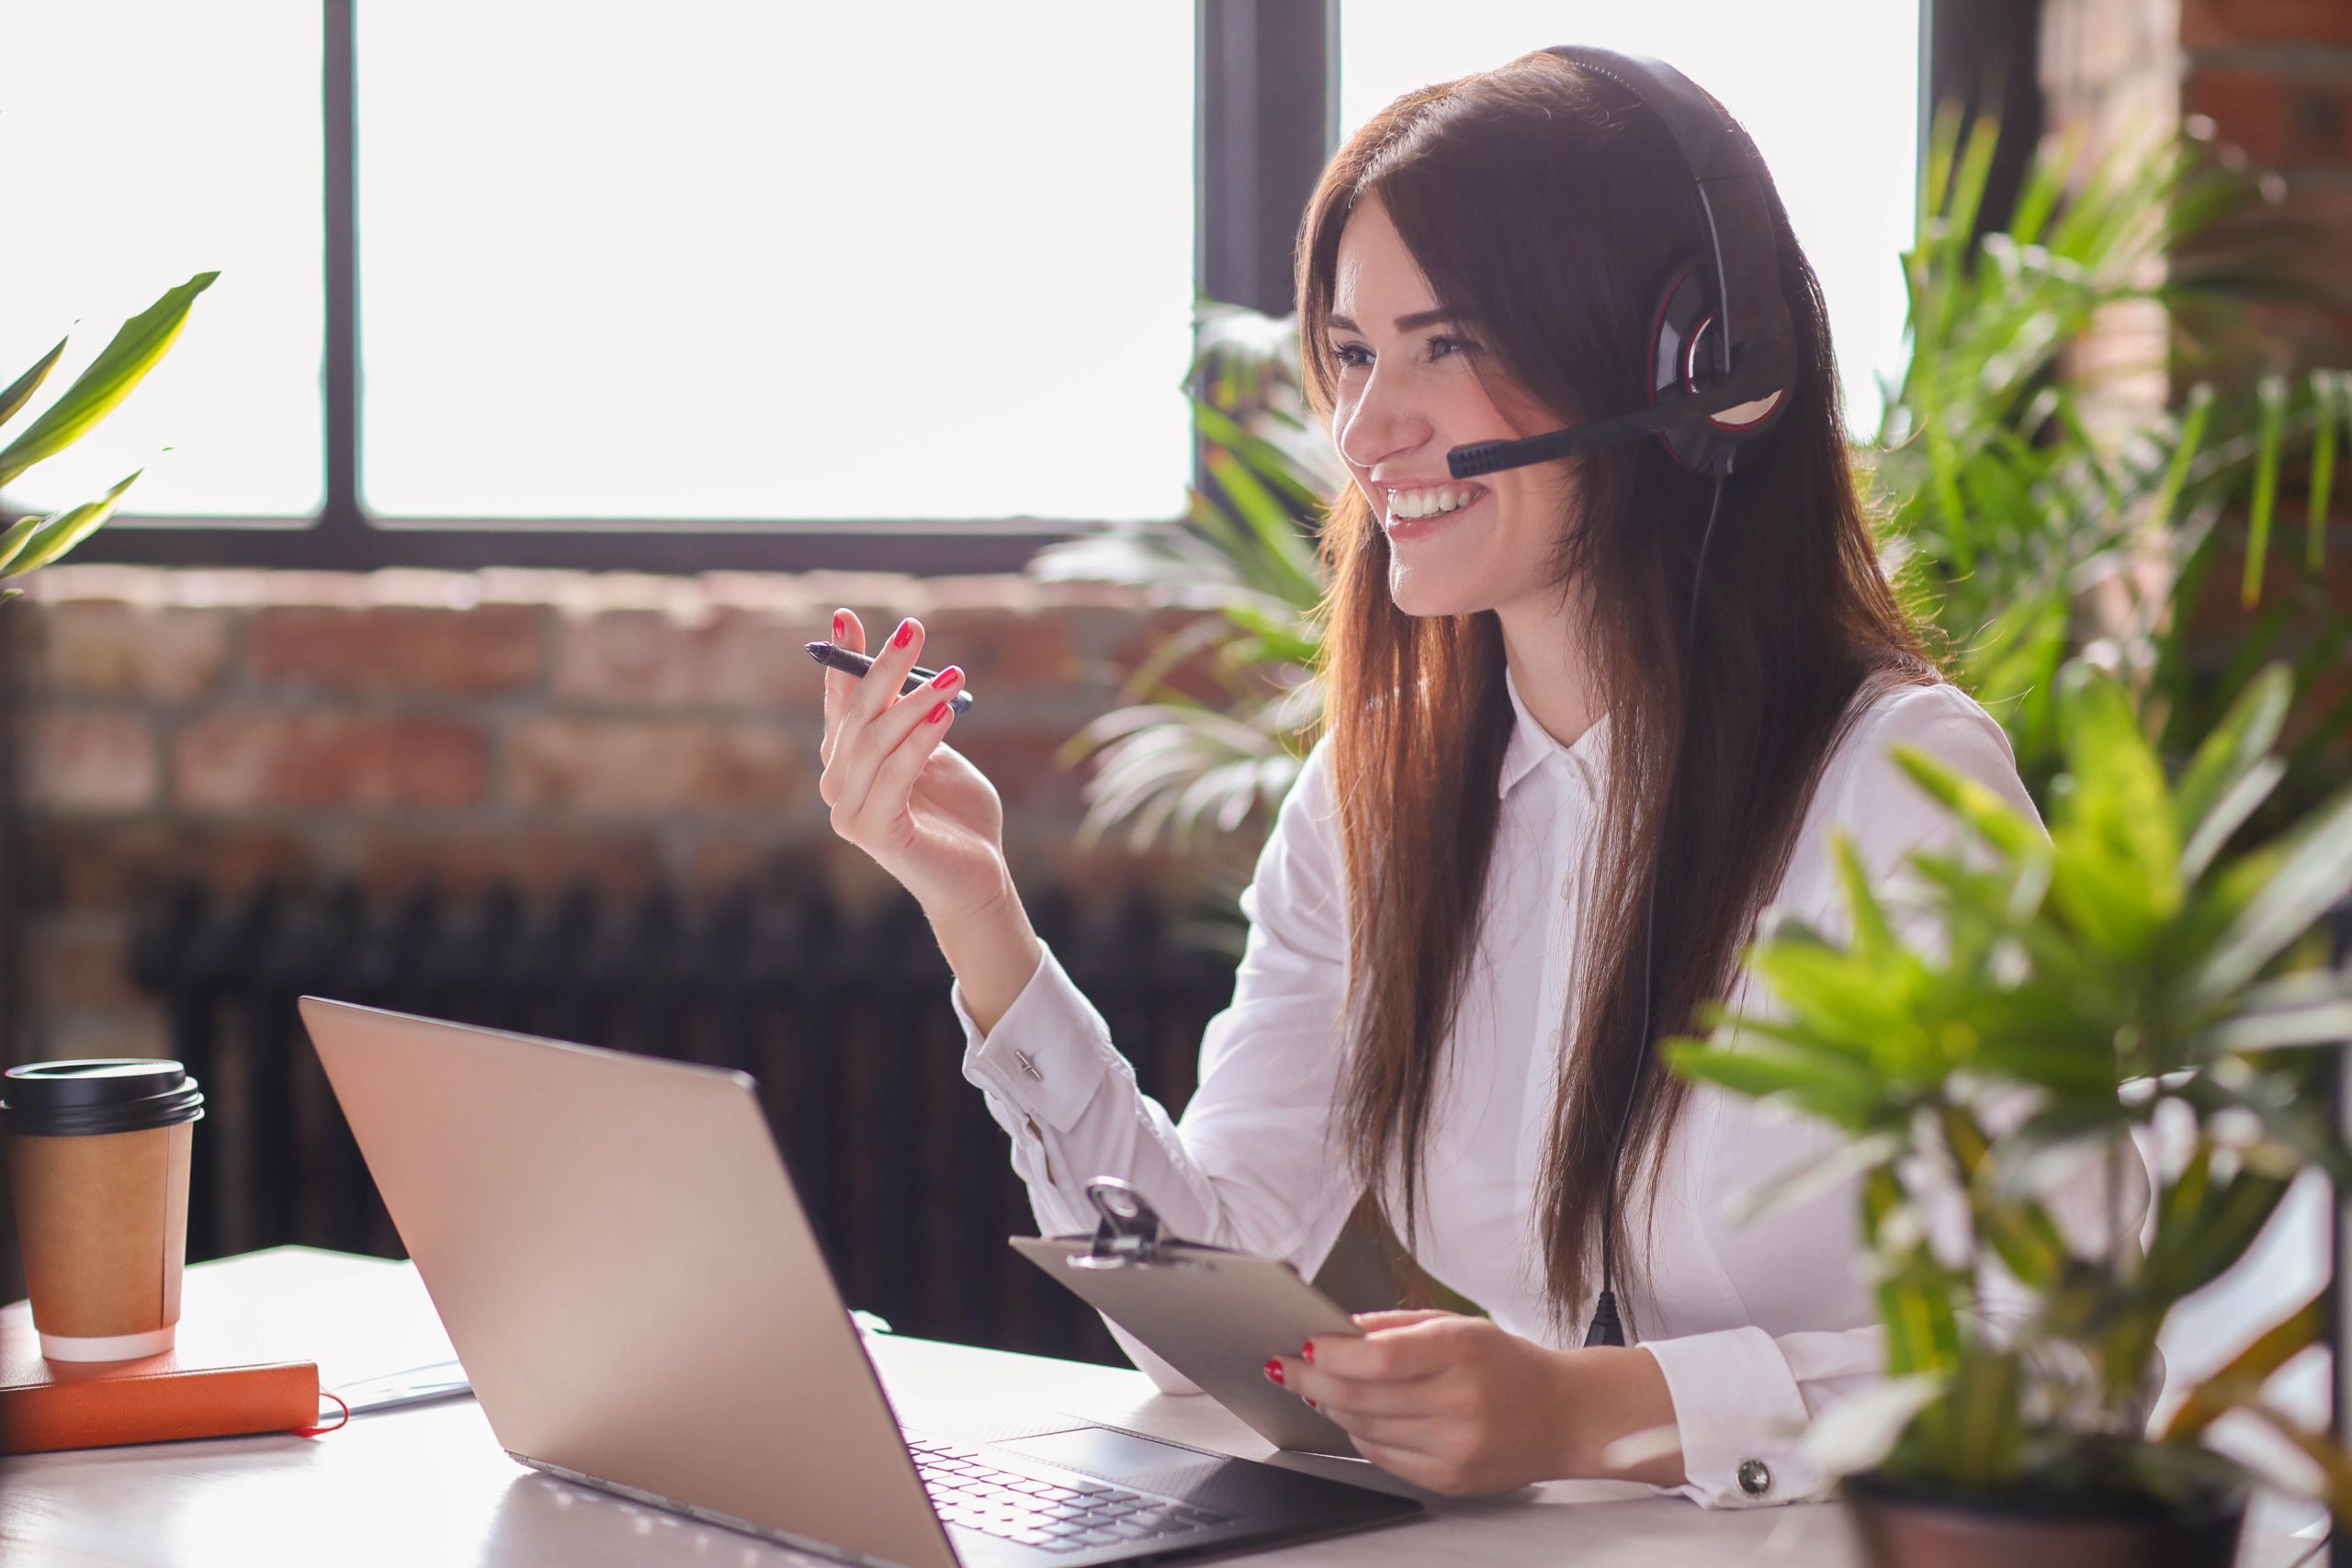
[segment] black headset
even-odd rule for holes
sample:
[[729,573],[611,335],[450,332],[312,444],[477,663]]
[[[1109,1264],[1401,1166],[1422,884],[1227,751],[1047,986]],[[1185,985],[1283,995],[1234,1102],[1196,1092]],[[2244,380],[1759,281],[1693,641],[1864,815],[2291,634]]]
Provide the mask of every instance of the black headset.
[[1649,407],[1616,417],[1534,437],[1473,444],[1452,448],[1447,457],[1451,476],[1459,479],[1546,461],[1658,434],[1677,461],[1696,473],[1725,477],[1770,434],[1784,410],[1796,366],[1795,342],[1783,294],[1765,169],[1748,134],[1686,76],[1658,59],[1588,47],[1558,46],[1544,51],[1627,89],[1665,125],[1689,170],[1703,244],[1665,280],[1655,309],[1646,346]]
[[[1450,473],[1458,479],[1539,463],[1657,434],[1678,464],[1716,480],[1694,577],[1685,642],[1686,670],[1694,646],[1700,581],[1726,479],[1756,453],[1784,413],[1797,362],[1763,164],[1747,132],[1682,73],[1657,59],[1587,47],[1559,46],[1544,51],[1626,88],[1667,127],[1689,170],[1703,243],[1698,254],[1678,265],[1660,288],[1646,344],[1649,405],[1645,409],[1539,436],[1459,446],[1447,452]],[[1612,1145],[1602,1222],[1600,1290],[1584,1344],[1623,1346],[1626,1340],[1613,1292],[1613,1218],[1623,1145],[1649,1056],[1656,851],[1645,884],[1641,1044]]]

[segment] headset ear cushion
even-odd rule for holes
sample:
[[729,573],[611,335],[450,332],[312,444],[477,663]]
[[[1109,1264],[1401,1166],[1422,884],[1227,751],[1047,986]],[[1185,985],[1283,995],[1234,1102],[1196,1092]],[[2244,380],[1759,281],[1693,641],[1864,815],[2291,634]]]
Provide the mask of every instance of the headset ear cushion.
[[[1653,316],[1647,381],[1653,404],[1701,390],[1715,379],[1717,312],[1708,270],[1694,260],[1679,268],[1661,293]],[[1750,447],[1774,426],[1788,400],[1783,390],[1707,419],[1665,431],[1660,436],[1676,461],[1695,472],[1720,476],[1731,473],[1744,446]]]

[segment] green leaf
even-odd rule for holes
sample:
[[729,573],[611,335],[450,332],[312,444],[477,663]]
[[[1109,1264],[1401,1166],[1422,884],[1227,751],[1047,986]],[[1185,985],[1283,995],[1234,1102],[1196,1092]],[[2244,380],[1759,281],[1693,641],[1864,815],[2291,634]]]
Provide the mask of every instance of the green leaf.
[[1913,1252],[1901,1269],[1881,1283],[1878,1292],[1882,1319],[1886,1328],[1889,1372],[1896,1376],[1950,1369],[1959,1361],[1960,1332],[1951,1300],[1952,1282],[1945,1271],[1935,1266],[1924,1247]]
[[[2339,394],[2345,384],[2344,373],[2324,369],[2312,372],[2311,385],[2314,412],[2314,435],[2306,506],[2306,568],[2316,574],[2324,569],[2324,540],[2331,497],[2339,409]],[[5,418],[5,407],[0,407],[0,418]]]
[[2180,874],[2186,879],[2199,877],[2231,836],[2274,791],[2289,772],[2286,762],[2266,756],[2233,782],[2198,825],[2195,833],[2180,852]]
[[2223,1053],[2336,1043],[2352,1038],[2352,975],[2324,968],[2290,974],[2251,987],[2240,996],[2230,1014],[2201,1030],[2191,1043],[2207,1057]]
[[40,528],[54,520],[56,513],[48,516],[31,515],[22,518],[0,534],[0,576],[5,576],[10,564]]
[[2233,788],[2259,767],[2275,745],[2292,701],[2294,681],[2285,665],[2272,662],[2249,680],[2196,751],[2182,776],[2176,795],[2179,833],[2193,842],[2207,836],[2206,820]]
[[1734,1195],[1723,1207],[1724,1219],[1734,1224],[1746,1225],[1819,1200],[1843,1183],[1901,1156],[1908,1145],[1898,1133],[1885,1131],[1851,1138],[1826,1154],[1783,1171],[1748,1190]]
[[69,339],[61,339],[60,343],[0,394],[0,423],[4,423],[26,403],[58,362]]
[[1694,1042],[1690,1046],[1669,1047],[1664,1053],[1670,1068],[1687,1078],[1708,1083],[1750,1098],[1781,1098],[1809,1112],[1843,1126],[1864,1128],[1882,1117],[1885,1101],[1875,1076],[1827,1053],[1804,1051],[1774,1042],[1749,1043],[1736,1049],[1702,1045]]
[[2290,1181],[2286,1179],[2245,1170],[2231,1179],[2207,1186],[2194,1210],[2181,1216],[2171,1228],[2160,1223],[2154,1246],[2143,1274],[2146,1291],[2154,1298],[2174,1301],[2218,1279],[2243,1258],[2284,1198]]
[[2259,446],[2256,462],[2241,596],[2243,604],[2249,608],[2258,604],[2278,483],[2280,443],[2288,386],[2283,377],[2267,374],[2258,381]]
[[1222,448],[1211,446],[1204,457],[1204,466],[1229,496],[1272,573],[1275,589],[1297,607],[1312,606],[1322,593],[1314,554],[1290,512],[1273,495],[1253,468]]
[[2199,382],[2191,389],[2188,404],[2165,473],[2152,504],[2150,528],[2160,536],[2171,527],[2172,515],[2192,462],[2201,444],[2214,401],[2214,389],[2208,383]]
[[2025,1435],[2021,1404],[2025,1389],[2024,1370],[2019,1359],[2009,1353],[1979,1351],[1959,1357],[1944,1404],[1945,1476],[1962,1485],[1989,1486],[2012,1477],[2018,1470]]
[[2352,788],[2346,787],[2270,849],[2277,862],[2195,970],[2182,992],[2184,1004],[2199,1009],[2214,1005],[2251,980],[2282,950],[2301,936],[2330,906],[2352,888]]
[[2093,947],[2116,955],[2146,953],[2156,933],[2181,908],[2186,893],[2178,874],[2177,817],[2155,754],[2143,735],[2120,682],[2084,660],[2069,661],[2060,682],[2070,771],[2052,792],[2052,901]]
[[1887,753],[1926,792],[1962,817],[1986,841],[2013,860],[2046,853],[2047,846],[2041,831],[1980,781],[1953,768],[1933,754],[1911,743],[1895,743]]
[[1870,887],[1868,874],[1848,832],[1842,827],[1832,829],[1831,846],[1834,866],[1852,916],[1859,951],[1868,960],[1883,963],[1892,956],[1897,942],[1889,925],[1884,909]]
[[209,288],[220,273],[213,271],[198,274],[187,283],[167,290],[154,305],[125,323],[101,353],[57,400],[0,452],[0,486],[8,483],[32,465],[69,446],[115,408],[161,359],[181,331],[196,296]]
[[2197,1436],[2222,1413],[2256,1397],[2270,1376],[2305,1348],[2319,1341],[2324,1320],[2326,1295],[2324,1291],[2266,1331],[2193,1391],[2175,1412],[2163,1435],[2166,1442],[2184,1442]]
[[136,470],[112,488],[103,498],[39,520],[37,526],[18,548],[9,552],[6,539],[0,539],[0,551],[8,554],[4,566],[0,564],[0,578],[18,576],[51,563],[67,553],[111,517],[121,497],[144,469]]

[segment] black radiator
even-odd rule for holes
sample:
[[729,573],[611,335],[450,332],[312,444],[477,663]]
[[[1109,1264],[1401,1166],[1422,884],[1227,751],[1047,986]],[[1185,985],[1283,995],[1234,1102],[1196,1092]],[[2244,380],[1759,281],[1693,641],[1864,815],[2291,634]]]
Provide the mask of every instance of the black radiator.
[[[692,906],[663,891],[623,901],[585,887],[534,902],[510,887],[460,900],[429,888],[384,905],[350,887],[307,896],[271,887],[230,900],[185,886],[141,920],[130,953],[133,978],[168,1009],[173,1049],[200,1079],[209,1097],[191,1180],[190,1260],[291,1242],[397,1257],[403,1254],[293,1007],[303,993],[604,1046],[739,1068],[751,1073],[846,1296],[908,1334],[1121,1363],[1101,1322],[1005,1246],[1005,1237],[1036,1228],[1001,1132],[959,1069],[963,1037],[948,998],[951,973],[920,909],[903,895],[864,918],[845,916],[831,891],[813,882],[793,897],[744,886]],[[1193,1086],[1202,1027],[1232,996],[1232,959],[1174,942],[1158,902],[1137,890],[1106,918],[1082,918],[1068,890],[1052,887],[1027,898],[1033,923],[1110,1026],[1144,1087],[1177,1112]]]

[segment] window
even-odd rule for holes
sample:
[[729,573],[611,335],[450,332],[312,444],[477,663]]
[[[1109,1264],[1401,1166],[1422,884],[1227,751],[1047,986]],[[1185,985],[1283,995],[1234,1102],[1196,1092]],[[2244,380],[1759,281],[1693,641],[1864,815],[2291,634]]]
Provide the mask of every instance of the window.
[[696,3],[563,13],[459,0],[361,4],[357,26],[362,500],[382,519],[1144,519],[1181,513],[1189,469],[1190,411],[1179,387],[1191,351],[1193,25],[1188,7],[1035,0],[1018,7],[925,7],[915,28],[901,8]]
[[1819,0],[1798,13],[1746,0],[1689,0],[1675,6],[1546,0],[1464,0],[1439,9],[1412,0],[1346,0],[1341,11],[1339,107],[1343,129],[1351,132],[1396,96],[1414,87],[1488,68],[1529,51],[1574,42],[1653,55],[1680,70],[1715,96],[1750,131],[1827,300],[1849,428],[1859,434],[1876,429],[1883,399],[1876,378],[1899,379],[1905,362],[1905,293],[1899,258],[1911,243],[1917,205],[1920,67],[1919,7],[1871,0]]
[[[15,188],[0,349],[9,378],[84,321],[37,408],[94,356],[118,323],[196,271],[220,269],[172,353],[105,425],[10,490],[12,510],[78,502],[150,461],[118,525],[85,548],[92,555],[323,564],[553,561],[573,564],[811,565],[820,558],[742,547],[741,535],[932,535],[947,547],[933,560],[899,541],[899,564],[956,570],[957,536],[1066,534],[1080,523],[1181,515],[1193,456],[1182,374],[1193,352],[1195,20],[1190,7],[1038,0],[1013,13],[985,7],[821,9],[707,1],[583,12],[435,0],[224,0],[196,8],[109,0],[69,8],[15,7],[0,67],[0,127]],[[738,536],[735,548],[648,553],[648,535]],[[605,547],[527,548],[601,532]]]
[[115,412],[73,447],[30,470],[8,492],[12,511],[51,510],[94,498],[143,466],[125,509],[249,520],[307,521],[322,505],[320,8],[277,0],[209,0],[202,6],[93,4],[8,6],[0,59],[0,166],[8,170],[8,240],[0,258],[0,383],[3,387],[67,337],[66,351],[31,405],[37,412],[94,360],[121,323],[199,272],[220,270],[170,354]]

